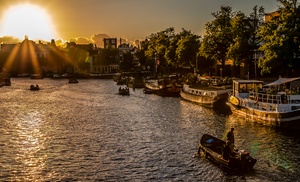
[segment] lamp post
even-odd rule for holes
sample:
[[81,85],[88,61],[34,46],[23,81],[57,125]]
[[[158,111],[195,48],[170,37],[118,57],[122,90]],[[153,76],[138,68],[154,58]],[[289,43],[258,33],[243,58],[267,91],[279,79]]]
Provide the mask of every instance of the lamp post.
[[257,72],[256,65],[257,61],[256,60],[256,56],[257,50],[254,50],[254,66],[255,78],[257,78]]
[[221,68],[220,69],[220,73],[222,79],[222,73],[223,69]]
[[197,75],[198,65],[198,54],[196,54],[196,65],[194,69],[194,75]]

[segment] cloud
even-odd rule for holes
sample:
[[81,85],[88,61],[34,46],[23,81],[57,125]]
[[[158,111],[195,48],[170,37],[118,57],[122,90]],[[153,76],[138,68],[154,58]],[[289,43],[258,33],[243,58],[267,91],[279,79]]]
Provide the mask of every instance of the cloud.
[[[68,42],[74,42],[78,44],[88,44],[92,43],[97,45],[97,47],[102,48],[104,47],[104,43],[103,39],[106,38],[111,38],[108,34],[102,33],[98,33],[100,34],[93,34],[90,38],[86,37],[79,37],[73,38],[69,40],[60,39],[56,39],[55,42],[57,46],[61,46],[64,47],[67,41]],[[0,43],[18,43],[24,41],[12,36],[2,36],[4,37],[0,37]],[[139,47],[139,42],[142,40],[138,40],[130,41],[126,38],[121,38],[121,43],[124,43],[129,44],[133,46]],[[41,42],[48,43],[48,41],[40,40]],[[118,39],[118,46],[120,43],[120,39]],[[113,38],[115,38],[114,36]]]
[[23,41],[19,39],[11,36],[2,36],[4,37],[0,37],[0,43],[17,43]]
[[97,47],[102,47],[102,48],[104,47],[104,43],[103,39],[106,38],[110,38],[110,36],[106,34],[93,34],[91,37],[92,43],[97,45]]
[[78,44],[88,44],[92,42],[89,38],[82,37],[78,37],[76,38],[70,39],[70,42],[74,42]]

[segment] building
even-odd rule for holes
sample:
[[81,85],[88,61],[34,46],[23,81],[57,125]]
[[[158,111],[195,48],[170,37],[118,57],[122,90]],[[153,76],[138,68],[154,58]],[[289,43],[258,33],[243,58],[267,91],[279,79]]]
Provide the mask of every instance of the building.
[[104,43],[104,48],[106,49],[110,47],[108,46],[110,46],[115,49],[117,48],[117,38],[105,38],[103,39]]
[[31,40],[30,41],[26,35],[25,38],[22,42],[18,43],[8,43],[10,44],[2,43],[1,46],[1,52],[8,55],[7,57],[3,57],[2,64],[5,69],[13,74],[43,74],[49,72],[55,72],[58,68],[62,59],[61,54],[62,56],[62,51],[57,48],[55,44],[54,40],[49,43],[43,43],[40,41],[37,43]]

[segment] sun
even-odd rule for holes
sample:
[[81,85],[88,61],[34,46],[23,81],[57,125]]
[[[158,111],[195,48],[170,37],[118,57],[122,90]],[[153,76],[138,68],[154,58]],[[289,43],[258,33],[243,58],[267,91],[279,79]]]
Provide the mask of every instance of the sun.
[[56,38],[56,33],[55,33],[53,25],[47,12],[43,9],[38,6],[30,4],[19,4],[10,8],[5,12],[1,22],[0,31],[0,36],[12,36],[17,38],[22,39],[26,36],[32,40],[50,40]]

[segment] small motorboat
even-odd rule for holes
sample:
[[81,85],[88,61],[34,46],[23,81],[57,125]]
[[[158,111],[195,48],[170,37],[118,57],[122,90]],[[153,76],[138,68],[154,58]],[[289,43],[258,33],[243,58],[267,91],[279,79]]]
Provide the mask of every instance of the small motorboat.
[[35,85],[31,85],[30,88],[31,91],[36,91],[40,90],[39,85],[33,86]]
[[145,88],[143,90],[144,95],[145,94],[153,94],[153,91],[151,89]]
[[130,92],[128,87],[122,88],[120,86],[118,94],[121,95],[130,95]]
[[11,83],[10,78],[5,78],[4,81],[4,85],[7,86],[11,86]]
[[222,154],[224,146],[225,146],[226,142],[222,140],[207,134],[204,134],[201,139],[200,142],[198,150],[199,155],[201,151],[204,155],[206,159],[207,158],[218,164],[223,167],[233,170],[241,171],[245,171],[253,168],[253,167],[256,163],[256,158],[255,160],[252,156],[251,157],[249,152],[242,150],[235,149],[228,160],[224,159]]
[[68,83],[73,84],[79,83],[77,79],[74,77],[72,78],[70,78],[68,82]]

